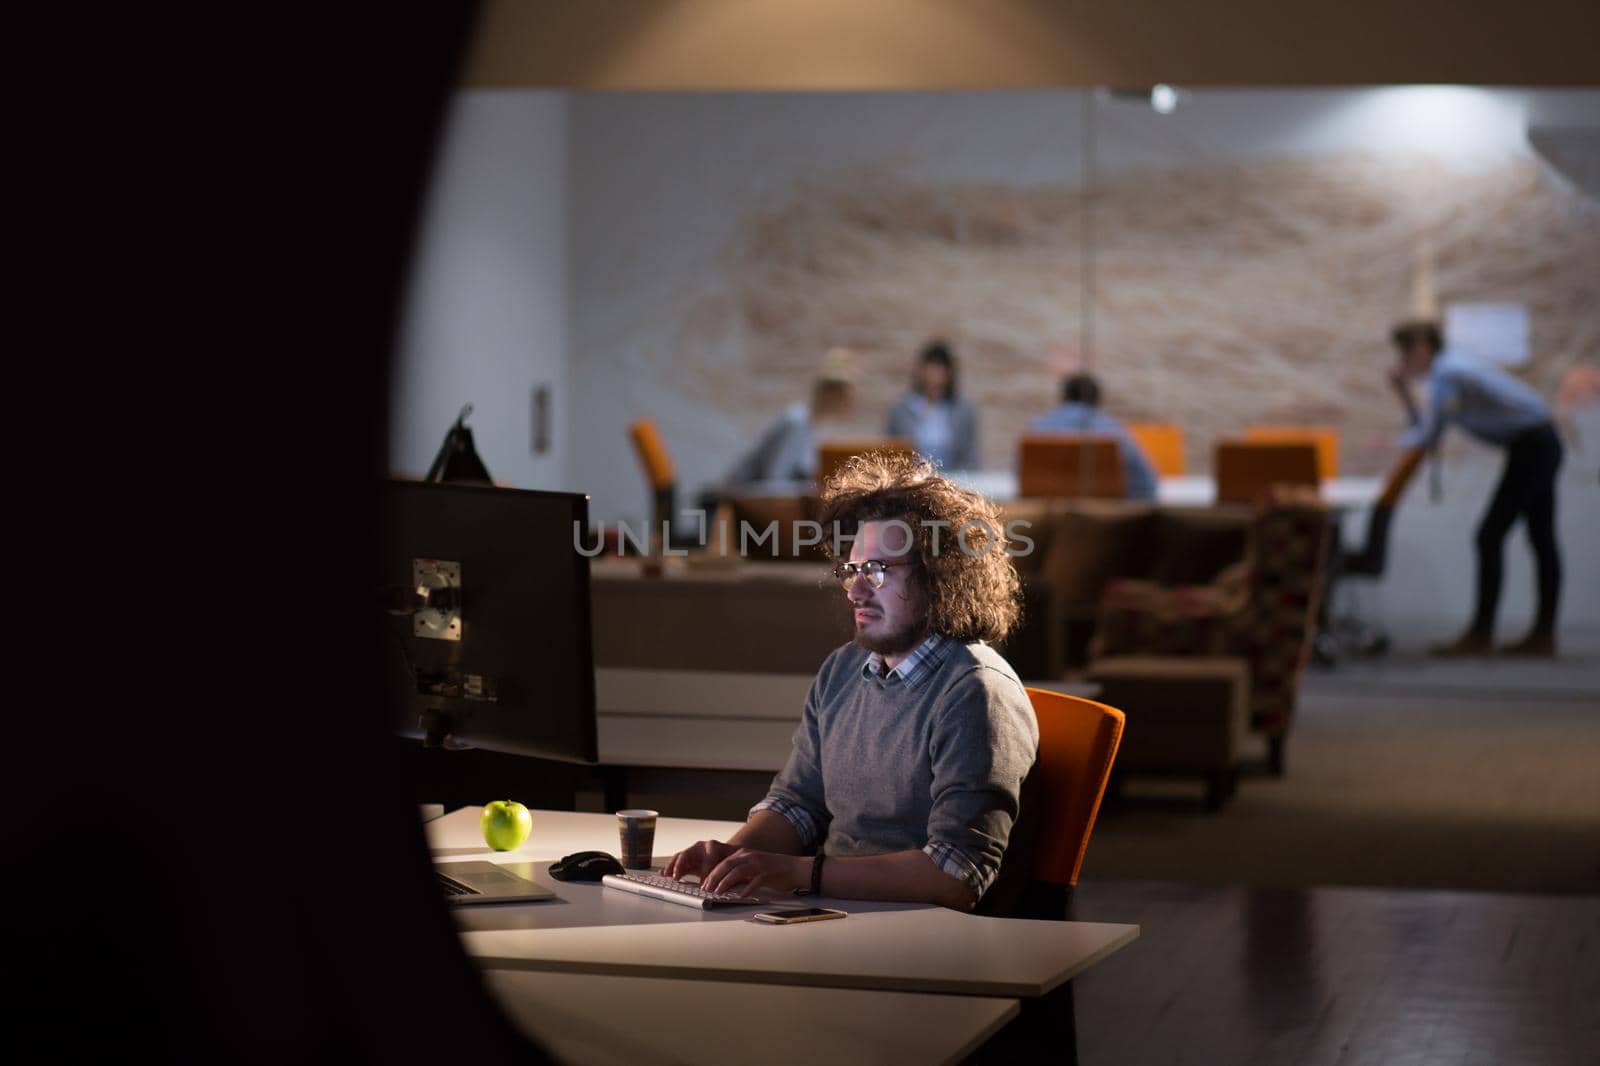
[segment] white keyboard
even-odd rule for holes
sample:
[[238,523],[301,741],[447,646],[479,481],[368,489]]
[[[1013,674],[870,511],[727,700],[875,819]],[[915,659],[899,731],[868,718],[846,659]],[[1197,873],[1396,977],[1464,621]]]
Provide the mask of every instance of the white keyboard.
[[605,886],[673,903],[704,909],[720,906],[758,904],[768,902],[757,898],[721,893],[711,893],[701,890],[698,885],[673,880],[659,875],[646,873],[626,873],[621,875],[605,875],[601,880]]

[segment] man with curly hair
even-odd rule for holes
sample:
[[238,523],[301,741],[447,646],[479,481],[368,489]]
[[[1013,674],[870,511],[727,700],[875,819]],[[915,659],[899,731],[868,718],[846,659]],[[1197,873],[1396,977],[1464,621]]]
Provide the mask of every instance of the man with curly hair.
[[853,609],[856,639],[828,655],[810,689],[789,761],[741,828],[726,841],[702,841],[676,855],[663,870],[668,877],[698,876],[708,890],[750,893],[760,889],[817,893],[838,898],[922,901],[968,910],[1018,889],[1009,865],[1004,892],[996,880],[1022,806],[1022,785],[1037,757],[1038,727],[1024,686],[1011,666],[991,646],[1014,628],[1020,613],[1020,584],[995,505],[941,477],[921,458],[871,454],[855,458],[825,486],[823,526],[832,532],[834,557],[848,541],[848,557],[834,568]]

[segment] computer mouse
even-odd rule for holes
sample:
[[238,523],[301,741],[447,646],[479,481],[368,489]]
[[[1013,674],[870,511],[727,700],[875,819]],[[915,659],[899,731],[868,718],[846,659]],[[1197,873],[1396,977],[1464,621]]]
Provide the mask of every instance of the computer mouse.
[[621,863],[612,855],[599,851],[583,851],[564,857],[550,867],[550,873],[553,878],[563,881],[598,881],[607,874],[621,874],[625,872]]

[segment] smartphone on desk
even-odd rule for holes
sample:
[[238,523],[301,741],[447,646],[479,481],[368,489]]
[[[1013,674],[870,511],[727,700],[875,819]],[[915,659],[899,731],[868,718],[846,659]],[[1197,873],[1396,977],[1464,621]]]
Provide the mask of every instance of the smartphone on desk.
[[839,910],[813,907],[809,908],[757,913],[752,916],[754,920],[771,924],[792,924],[848,917],[846,912]]

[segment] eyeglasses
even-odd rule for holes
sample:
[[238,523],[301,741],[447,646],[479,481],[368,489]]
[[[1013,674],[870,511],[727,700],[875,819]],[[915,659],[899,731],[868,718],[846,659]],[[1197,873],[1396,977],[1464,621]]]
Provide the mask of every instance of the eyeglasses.
[[912,565],[912,560],[903,560],[890,562],[874,559],[870,559],[859,563],[851,561],[841,562],[835,565],[832,571],[833,576],[848,590],[854,583],[858,575],[864,575],[873,589],[881,589],[886,579],[886,570],[892,567]]

